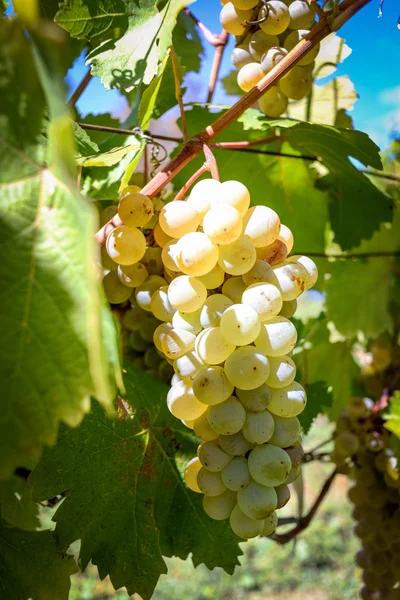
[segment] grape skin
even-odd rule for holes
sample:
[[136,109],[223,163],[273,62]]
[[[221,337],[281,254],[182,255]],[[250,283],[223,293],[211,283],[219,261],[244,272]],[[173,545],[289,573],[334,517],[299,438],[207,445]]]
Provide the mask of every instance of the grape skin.
[[266,356],[256,348],[252,346],[243,346],[235,350],[226,360],[224,368],[228,380],[237,388],[245,390],[250,390],[258,387],[267,379],[269,372],[269,363]]
[[197,482],[198,486],[203,494],[207,496],[217,496],[223,493],[227,489],[222,480],[221,473],[219,472],[212,472],[208,470],[203,467],[201,467],[197,475]]
[[218,445],[217,440],[212,440],[204,442],[199,446],[198,451],[198,457],[203,467],[209,471],[214,472],[219,472],[223,470],[229,463],[233,458],[227,454],[220,449]]
[[299,100],[307,96],[311,88],[311,78],[306,69],[300,66],[295,66],[278,81],[278,85],[282,93],[290,99]]
[[232,491],[228,489],[220,495],[216,496],[210,496],[204,495],[203,500],[203,507],[205,511],[209,517],[215,520],[223,520],[229,518],[231,513],[233,509],[236,504],[236,494]]
[[187,486],[194,492],[201,493],[201,490],[198,485],[197,481],[197,477],[198,473],[201,468],[201,464],[198,458],[196,457],[187,463],[184,472],[184,479]]
[[250,443],[258,445],[263,444],[269,441],[273,435],[275,426],[274,419],[267,409],[263,411],[255,412],[247,412],[246,419],[242,431],[243,435]]
[[175,249],[175,260],[177,265],[182,272],[187,275],[199,276],[207,274],[217,264],[218,256],[218,248],[205,233],[198,232],[195,232],[184,235],[177,243]]
[[222,8],[220,15],[220,22],[223,28],[229,33],[236,36],[239,36],[244,33],[246,24],[245,23],[246,20],[250,20],[252,16],[252,10],[240,10],[236,8],[231,2],[227,2]]
[[232,396],[223,402],[209,407],[207,411],[207,416],[209,424],[214,431],[220,435],[232,435],[239,432],[242,428],[246,419],[246,412],[239,400],[233,396]]
[[239,491],[249,485],[251,481],[250,473],[248,468],[247,459],[241,456],[236,456],[224,469],[222,472],[222,480],[227,488],[234,491]]
[[228,399],[232,394],[234,390],[234,386],[229,381],[222,367],[218,366],[206,367],[199,372],[194,379],[193,384],[194,393],[199,400],[208,405],[213,405],[218,404]]
[[227,341],[238,346],[242,346],[250,344],[254,341],[259,334],[261,327],[261,323],[257,312],[252,308],[243,304],[234,304],[225,310],[222,315],[220,325],[222,334]]
[[[266,20],[260,24],[260,28],[266,33],[272,35],[278,35],[284,32],[290,24],[290,14],[287,6],[282,2],[278,0],[272,0],[267,3],[268,11],[268,16]],[[262,18],[265,14],[265,8],[261,7],[259,14],[259,18]]]
[[237,501],[240,508],[245,515],[253,519],[264,519],[274,512],[277,507],[277,495],[274,488],[261,485],[255,481],[253,481],[244,489],[239,491],[237,495]]
[[265,92],[258,102],[261,110],[265,115],[272,118],[276,117],[280,117],[286,110],[288,105],[288,99],[286,95],[280,90],[278,86],[273,86]]
[[230,518],[230,525],[234,533],[240,537],[247,539],[251,538],[256,537],[261,534],[264,526],[264,520],[255,520],[250,518],[242,512],[238,504],[233,508]]
[[171,388],[170,389],[167,396],[167,404],[170,411],[177,419],[192,420],[197,418],[207,410],[206,405],[202,404],[195,396],[192,389],[192,382],[189,380],[185,380],[178,383]]
[[255,447],[250,453],[248,459],[248,464],[250,473],[254,480],[262,486],[273,487],[279,486],[287,481],[290,471],[292,467],[290,459],[286,452],[281,448],[268,444],[264,444]]
[[259,63],[252,62],[244,65],[239,71],[237,77],[237,83],[240,88],[245,92],[249,91],[261,81],[265,74],[262,69]]
[[291,417],[296,416],[301,413],[304,409],[307,401],[306,394],[303,387],[296,382],[292,382],[289,386],[272,391],[272,399],[267,409],[275,415],[283,417]]
[[112,230],[106,239],[106,248],[109,255],[115,262],[121,265],[131,265],[141,260],[145,253],[146,249],[146,239],[141,231],[134,227],[128,227],[123,225]]

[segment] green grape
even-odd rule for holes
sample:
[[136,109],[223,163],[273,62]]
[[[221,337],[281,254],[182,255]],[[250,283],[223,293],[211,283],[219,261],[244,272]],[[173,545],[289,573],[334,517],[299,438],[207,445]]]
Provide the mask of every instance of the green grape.
[[142,356],[136,356],[132,363],[133,365],[136,369],[145,371],[146,369],[146,365]]
[[345,456],[349,456],[355,454],[358,450],[360,445],[358,437],[352,433],[348,431],[344,431],[337,436],[335,440],[335,451]]
[[202,403],[209,405],[216,405],[228,399],[231,395],[233,393],[234,387],[228,380],[222,367],[216,366],[203,368],[196,376],[193,382],[193,389],[196,396]]
[[176,360],[191,350],[192,350],[195,344],[196,337],[188,331],[179,329],[171,329],[162,337],[161,348],[166,357],[172,360]]
[[103,227],[109,221],[117,214],[118,208],[116,204],[112,204],[107,207],[101,212],[100,217],[100,226]]
[[[267,262],[263,260],[257,258],[254,264],[251,269],[242,275],[243,282],[248,286],[258,283],[263,283],[268,282],[272,280],[274,276],[273,271],[271,265]],[[256,257],[257,255],[257,250],[260,249],[256,249]]]
[[257,312],[252,308],[243,304],[235,304],[225,310],[221,317],[220,326],[222,334],[227,341],[238,346],[250,345],[260,333],[261,323]]
[[136,288],[135,299],[140,308],[149,312],[151,312],[151,299],[156,290],[160,289],[162,287],[167,285],[166,280],[162,277],[156,275],[150,276],[145,280],[145,282]]
[[200,218],[196,210],[186,202],[182,201],[172,201],[165,205],[161,210],[159,214],[159,223],[162,230],[168,235],[173,238],[180,238],[189,233],[196,231],[200,222]]
[[232,52],[231,57],[231,61],[235,68],[238,69],[249,63],[255,61],[250,53],[248,44],[244,43],[243,44],[236,46]]
[[200,313],[200,323],[203,328],[215,327],[220,325],[220,321],[223,314],[228,308],[234,304],[230,298],[222,294],[213,294],[206,299]]
[[166,360],[162,360],[158,368],[158,374],[160,379],[165,382],[170,382],[171,378],[174,374],[174,372],[172,367]]
[[246,457],[241,456],[236,456],[224,469],[222,472],[222,480],[227,488],[234,491],[240,491],[250,484],[251,480]]
[[275,85],[268,89],[261,97],[258,102],[261,111],[267,116],[272,118],[279,117],[286,111],[288,104],[288,99],[286,95],[281,91],[277,85]]
[[292,382],[289,386],[279,389],[273,389],[271,401],[267,409],[275,415],[282,417],[293,417],[298,415],[304,410],[307,401],[306,394],[303,387],[296,382]]
[[[306,29],[300,29],[291,32],[287,37],[284,42],[284,46],[286,50],[291,51],[301,40],[305,38],[309,35],[310,31]],[[317,56],[319,52],[319,44],[310,50],[306,55],[302,57],[298,63],[299,65],[304,66],[308,65],[314,61]]]
[[197,481],[197,477],[199,472],[202,467],[198,457],[196,457],[189,461],[189,462],[186,466],[184,472],[184,479],[187,486],[193,491],[199,493],[202,491],[199,487]]
[[217,263],[218,257],[218,247],[205,233],[197,232],[193,232],[187,234],[180,238],[176,245],[175,255],[176,263],[182,272],[187,275],[198,276],[204,275],[214,268]]
[[258,0],[232,0],[232,3],[236,9],[245,10],[254,8],[258,3]]
[[292,465],[299,465],[304,455],[304,451],[302,446],[299,442],[295,442],[292,446],[285,448],[285,450],[289,456],[291,460]]
[[129,298],[131,293],[131,289],[120,282],[116,271],[111,271],[106,274],[102,281],[103,286],[105,295],[107,299],[110,304],[120,304],[127,301]]
[[222,246],[220,246],[218,263],[225,273],[236,276],[245,274],[254,264],[256,260],[256,251],[254,245],[246,237],[240,236],[234,243]]
[[145,341],[149,343],[153,341],[154,334],[156,330],[160,323],[156,318],[150,317],[146,314],[141,323],[139,327],[139,331],[141,336]]
[[150,368],[157,369],[160,364],[162,360],[154,347],[149,347],[146,351],[144,355],[144,362],[146,366],[146,367]]
[[168,290],[168,295],[171,305],[177,310],[185,312],[194,312],[201,308],[207,297],[207,289],[199,280],[194,277],[184,275],[176,277],[170,284]]
[[263,444],[269,441],[273,434],[274,430],[274,420],[271,414],[267,410],[260,412],[247,412],[246,416],[246,420],[243,426],[242,432],[244,437],[252,444]]
[[293,445],[300,438],[301,426],[299,420],[295,417],[286,418],[277,416],[275,415],[273,418],[275,426],[273,434],[269,440],[270,443],[281,448],[286,448]]
[[297,301],[295,298],[294,300],[288,301],[284,301],[282,305],[282,307],[279,313],[279,317],[280,316],[286,317],[288,319],[289,319],[294,315],[297,309]]
[[251,475],[256,482],[264,486],[275,487],[287,482],[292,465],[288,454],[281,448],[268,444],[257,446],[250,452],[248,459],[248,464]]
[[277,507],[277,495],[275,489],[272,487],[266,487],[254,481],[245,488],[237,493],[237,501],[240,508],[244,514],[253,519],[263,519],[273,513]]
[[149,345],[141,336],[139,331],[132,331],[129,336],[129,344],[132,349],[138,352],[145,352]]
[[267,3],[266,7],[263,6],[260,10],[258,17],[260,20],[266,15],[266,9],[268,9],[267,18],[265,21],[260,23],[261,30],[270,35],[278,35],[284,32],[290,24],[290,16],[288,8],[284,3],[278,0],[272,0]]
[[223,493],[227,489],[222,480],[221,472],[212,472],[208,470],[203,467],[202,466],[197,475],[197,483],[202,493],[208,496],[217,496]]
[[211,427],[208,420],[207,411],[201,415],[201,416],[194,420],[193,429],[196,435],[203,441],[210,441],[218,439],[218,434]]
[[283,507],[289,502],[291,495],[290,491],[287,485],[283,484],[284,485],[277,486],[275,489],[277,496],[277,508],[279,509]]
[[228,342],[222,334],[220,327],[210,327],[205,329],[197,336],[195,344],[195,349],[197,353],[204,362],[214,366],[224,362],[232,354],[235,349],[235,345]]
[[141,263],[145,266],[147,270],[150,275],[157,275],[162,276],[164,267],[162,259],[162,249],[158,247],[148,247],[143,258],[142,257]]
[[282,357],[290,352],[294,347],[297,341],[297,332],[293,323],[284,317],[277,316],[270,319],[266,322],[262,323],[259,336],[255,340],[255,346],[270,357]]
[[190,350],[174,361],[173,366],[174,371],[183,379],[189,378],[190,379],[194,379],[196,376],[205,366],[203,362],[194,350]]
[[172,318],[172,324],[174,328],[184,329],[193,334],[196,335],[202,330],[202,326],[200,320],[201,309],[193,312],[186,313],[181,311],[175,312]]
[[106,242],[106,248],[109,255],[115,262],[121,265],[130,265],[141,260],[145,253],[146,247],[146,239],[143,234],[139,229],[122,225],[109,233]]
[[[285,243],[278,238],[274,242],[264,247],[257,248],[256,250],[257,258],[273,266],[282,263],[287,257],[288,252]],[[280,230],[281,231],[283,226],[281,223]]]
[[246,440],[241,432],[231,435],[220,435],[218,439],[219,439],[219,444],[222,450],[228,454],[232,456],[243,456],[254,446]]
[[128,287],[133,288],[137,287],[144,283],[148,276],[148,272],[145,266],[141,263],[136,263],[132,265],[118,265],[117,270],[118,276],[120,280],[124,285]]
[[162,348],[162,341],[165,335],[170,332],[173,328],[171,324],[169,323],[163,323],[158,326],[154,332],[153,336],[153,340],[154,344],[159,351],[163,351]]
[[291,384],[295,378],[296,372],[296,367],[294,362],[289,356],[282,356],[278,357],[270,357],[269,361],[270,363],[270,372],[266,384],[273,388],[281,388]]
[[230,525],[234,533],[240,537],[246,539],[252,538],[257,536],[261,534],[264,526],[264,520],[255,520],[250,518],[242,512],[238,504],[233,508],[230,518]]
[[242,390],[251,390],[259,387],[264,383],[268,376],[269,372],[269,363],[267,357],[259,350],[252,346],[241,346],[226,358],[224,369],[228,380],[236,387]]
[[171,321],[176,310],[171,304],[168,297],[168,286],[163,286],[154,292],[151,298],[150,307],[151,311],[154,315],[159,321]]
[[107,250],[105,246],[102,246],[100,250],[100,258],[101,266],[106,270],[115,271],[119,268],[118,267],[117,263],[108,255]]
[[301,474],[301,466],[302,465],[298,464],[297,465],[293,465],[291,469],[288,477],[286,481],[285,482],[286,486],[294,482]]
[[275,35],[270,35],[261,30],[258,30],[254,33],[253,33],[249,41],[249,51],[251,55],[255,60],[260,62],[264,54],[271,48],[279,45],[279,38]]
[[227,466],[232,459],[232,457],[223,451],[218,445],[218,440],[213,440],[209,441],[206,441],[201,444],[198,449],[198,456],[203,467],[212,472],[220,472]]
[[307,1],[303,0],[294,0],[289,6],[290,21],[289,28],[295,30],[306,29],[310,29],[314,23],[315,19],[315,14],[313,8],[309,5]]
[[180,268],[177,262],[176,257],[177,248],[178,240],[174,239],[169,239],[171,240],[167,241],[162,250],[161,256],[164,267],[175,273],[180,272]]
[[278,524],[278,517],[276,512],[274,511],[272,514],[265,518],[264,523],[263,529],[261,533],[261,535],[266,536],[268,536],[272,534],[275,530]]
[[176,418],[186,420],[194,420],[204,413],[207,407],[198,400],[193,393],[192,384],[191,380],[184,380],[171,387],[167,396],[167,404],[170,411]]
[[223,207],[229,205],[236,209],[242,218],[250,205],[250,194],[246,186],[240,182],[233,180],[222,182],[218,195],[212,200],[212,206],[221,206]]
[[[239,71],[237,75],[237,83],[241,90],[248,92],[260,82],[263,78],[265,74],[262,69],[259,63],[255,62],[251,62],[244,65]],[[240,231],[237,237],[239,237],[241,230]]]
[[261,59],[261,67],[265,74],[273,69],[288,53],[287,49],[277,46],[273,46],[266,51],[263,55]]
[[207,289],[211,289],[211,290],[215,289],[219,287],[223,284],[225,277],[225,273],[217,263],[209,272],[202,276],[198,277],[199,281],[203,283]]
[[238,36],[242,35],[245,31],[246,25],[246,20],[251,20],[253,12],[252,10],[242,10],[235,8],[232,2],[227,2],[222,8],[220,15],[220,22],[223,28],[229,33],[233,35]]
[[197,213],[202,220],[210,208],[210,198],[221,193],[221,184],[219,181],[212,179],[204,179],[194,184],[187,202]]
[[242,303],[254,309],[258,314],[262,322],[268,321],[279,314],[282,307],[282,297],[278,288],[269,283],[253,283],[246,288],[242,296]]
[[251,390],[247,390],[237,389],[236,393],[241,402],[247,411],[256,412],[260,412],[265,410],[268,406],[270,402],[271,398],[271,390],[267,385],[263,384],[259,387]]
[[239,400],[233,396],[232,396],[223,402],[209,407],[207,412],[207,416],[210,426],[220,435],[232,435],[239,432],[242,428],[245,422],[246,416],[246,412]]
[[267,206],[258,205],[248,209],[243,219],[244,229],[243,233],[245,237],[250,240],[255,247],[264,247],[274,242],[277,237],[278,237],[280,229],[280,219],[276,212]]
[[141,227],[148,223],[153,214],[153,203],[147,196],[137,191],[133,192],[128,192],[121,197],[118,207],[118,215],[125,225],[132,227]]
[[311,89],[311,77],[309,72],[304,68],[300,66],[295,66],[279,80],[278,85],[282,93],[290,99],[299,100],[307,96]]
[[142,309],[131,302],[131,306],[128,310],[124,312],[121,323],[123,327],[131,331],[135,331],[139,330],[141,322],[142,322],[143,318],[147,318],[148,313],[142,310]]
[[203,506],[204,510],[209,517],[215,520],[223,520],[229,518],[231,513],[233,509],[236,504],[236,493],[228,489],[218,496],[209,496],[205,495],[203,498]]
[[243,292],[245,291],[246,287],[241,277],[231,277],[225,281],[222,287],[222,294],[230,298],[233,302],[233,303],[237,304],[241,302]]
[[273,272],[273,278],[272,282],[280,289],[283,300],[287,301],[296,299],[299,296],[306,290],[307,273],[304,267],[299,263],[295,262],[291,263],[289,257],[284,264],[274,267]]
[[278,240],[282,241],[285,245],[287,250],[288,255],[291,252],[294,244],[294,239],[292,231],[285,225],[281,223],[280,230],[278,237]]

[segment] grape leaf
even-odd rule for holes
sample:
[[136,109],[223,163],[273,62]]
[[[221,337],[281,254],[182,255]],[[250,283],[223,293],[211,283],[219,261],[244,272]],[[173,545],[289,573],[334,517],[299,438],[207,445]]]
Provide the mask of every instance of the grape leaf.
[[328,408],[332,407],[333,401],[332,391],[326,381],[315,381],[306,386],[307,403],[303,412],[298,417],[302,426],[304,434],[307,434],[312,424],[314,419]]
[[200,496],[188,490],[182,482],[180,472],[188,460],[195,454],[197,441],[193,434],[168,412],[165,400],[167,386],[138,371],[128,368],[125,379],[126,393],[125,399],[120,401],[120,418],[114,422],[109,421],[97,405],[78,429],[62,428],[56,448],[47,450],[31,477],[36,501],[53,496],[65,489],[72,490],[55,514],[56,528],[55,534],[62,548],[81,538],[80,559],[84,569],[90,560],[97,565],[102,578],[109,574],[115,588],[126,587],[129,594],[138,593],[146,599],[150,598],[159,577],[167,569],[161,555],[185,558],[191,551],[194,565],[204,562],[210,569],[218,565],[231,573],[237,563],[238,541],[226,522],[215,522],[208,518],[202,509]]
[[93,141],[88,133],[78,125],[75,121],[71,121],[71,124],[77,148],[79,155],[84,157],[89,156],[93,154],[100,153],[100,149],[97,143]]
[[201,67],[201,62],[205,55],[202,39],[194,22],[183,10],[178,16],[176,26],[173,32],[173,43],[175,52],[177,56],[181,60],[183,68],[187,71],[199,72]]
[[172,42],[172,32],[176,23],[178,12],[189,3],[182,0],[167,0],[162,10],[149,17],[146,11],[146,18],[140,13],[140,19],[136,19],[130,25],[124,36],[116,41],[110,40],[103,42],[90,52],[87,58],[87,64],[91,66],[93,75],[99,76],[107,89],[116,88],[129,91],[143,83],[147,86],[159,72],[160,64]]
[[2,519],[11,525],[26,530],[34,530],[40,527],[40,522],[38,516],[38,505],[32,499],[32,488],[30,484],[20,477],[14,476],[6,480],[0,480],[0,511]]
[[225,77],[221,78],[221,82],[223,86],[225,93],[228,95],[239,97],[244,95],[244,93],[239,86],[237,82],[237,78],[238,72],[235,68],[228,73]]
[[400,391],[396,390],[393,395],[390,399],[389,404],[389,408],[388,412],[384,415],[385,423],[385,427],[390,431],[395,434],[396,438],[400,438]]
[[142,142],[132,136],[132,143],[126,145],[113,148],[107,152],[100,152],[96,154],[77,157],[76,161],[78,165],[88,167],[110,167],[119,163],[125,156],[129,154],[134,157],[141,152],[142,146]]
[[345,42],[345,40],[335,33],[332,33],[321,41],[319,52],[315,60],[313,75],[314,79],[320,79],[328,76],[332,74],[336,71],[337,65],[344,61],[351,54],[352,50]]
[[[101,126],[105,126],[117,128],[120,127],[120,121],[112,117],[109,113],[99,114],[96,115],[89,113],[85,117],[79,116],[79,123],[96,125]],[[84,130],[91,140],[99,146],[103,151],[104,149],[103,145],[107,143],[110,138],[119,140],[120,144],[129,136],[124,136],[120,134],[117,135],[112,133],[99,130]],[[113,146],[118,145],[113,143]],[[105,148],[109,149],[108,146]]]
[[29,532],[7,526],[0,521],[0,586],[3,598],[9,600],[68,600],[70,585],[70,576],[77,572],[77,567],[73,556],[57,550],[55,539],[50,531]]

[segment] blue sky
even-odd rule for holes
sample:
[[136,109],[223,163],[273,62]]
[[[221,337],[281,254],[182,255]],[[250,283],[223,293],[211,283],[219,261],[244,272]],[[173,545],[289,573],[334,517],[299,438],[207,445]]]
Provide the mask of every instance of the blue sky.
[[[383,17],[378,19],[379,0],[373,0],[338,32],[353,50],[352,54],[339,66],[338,75],[348,75],[353,82],[360,97],[351,113],[353,117],[356,128],[367,132],[381,148],[386,147],[394,131],[400,132],[400,30],[396,27],[400,12],[400,0],[385,0]],[[83,114],[92,113],[111,112],[116,115],[123,114],[126,109],[126,102],[116,90],[106,92],[99,80],[95,77],[79,101],[78,106]],[[213,32],[220,32],[219,16],[220,6],[218,0],[199,0],[189,7]],[[206,55],[201,74],[190,76],[190,98],[194,95],[201,100],[205,99],[207,81],[214,49],[205,42]],[[75,87],[85,72],[84,59],[80,58],[70,72],[67,79],[70,89]],[[225,54],[221,71],[222,77],[231,71],[230,52],[235,40],[231,39],[230,45]],[[215,103],[232,103],[232,98],[225,95],[221,85],[214,96]]]

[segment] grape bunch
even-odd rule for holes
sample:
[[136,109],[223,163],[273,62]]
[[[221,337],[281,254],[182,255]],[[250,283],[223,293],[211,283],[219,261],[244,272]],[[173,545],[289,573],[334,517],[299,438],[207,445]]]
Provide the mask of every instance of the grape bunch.
[[338,418],[335,435],[335,445],[332,458],[340,470],[346,470],[354,480],[354,486],[350,488],[348,495],[354,506],[353,516],[357,522],[354,531],[362,543],[362,549],[356,554],[356,562],[363,571],[362,575],[364,586],[359,594],[363,600],[400,600],[400,481],[396,458],[390,446],[390,433],[383,426],[384,422],[379,413],[375,411],[375,404],[372,399],[355,397],[351,400],[348,407]]
[[[307,0],[272,0],[261,3],[257,0],[233,0],[229,2],[222,2],[223,6],[220,15],[220,21],[225,30],[237,37],[237,44],[232,53],[231,61],[238,70],[237,83],[243,91],[248,92],[268,73],[296,46],[299,41],[307,36],[315,21],[315,14]],[[319,46],[315,46],[287,73],[279,80],[278,84],[266,91],[259,101],[260,110],[268,117],[278,117],[286,111],[289,99],[299,100],[307,96],[311,88],[314,63],[319,51]],[[260,22],[256,25],[246,24],[256,20]]]

